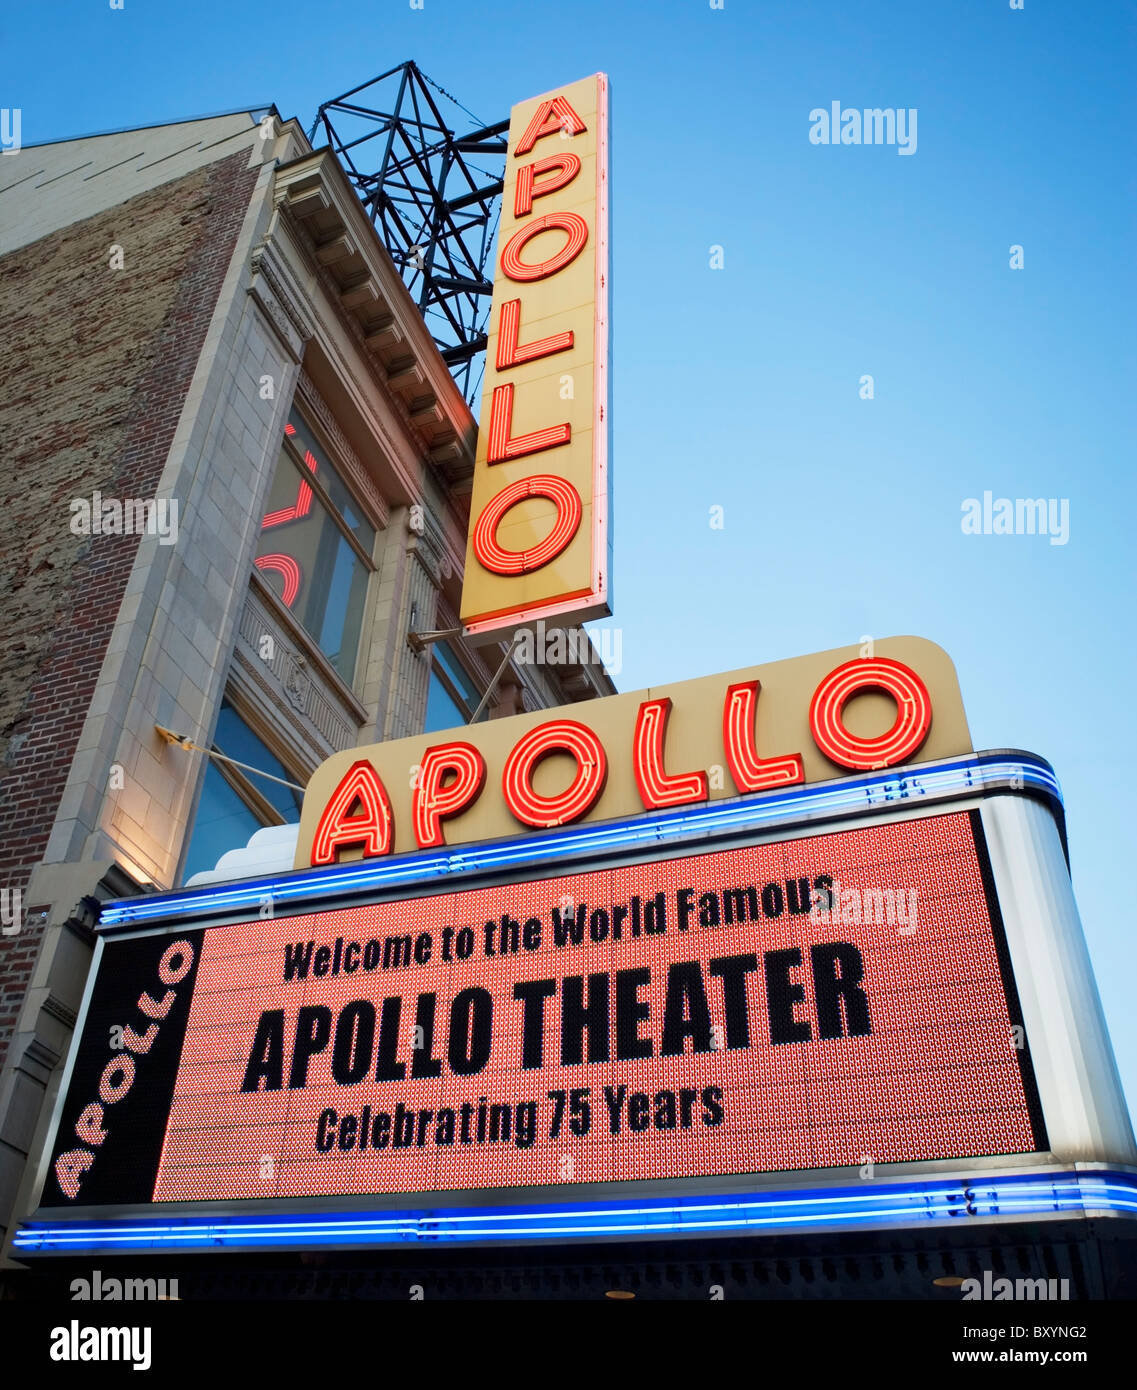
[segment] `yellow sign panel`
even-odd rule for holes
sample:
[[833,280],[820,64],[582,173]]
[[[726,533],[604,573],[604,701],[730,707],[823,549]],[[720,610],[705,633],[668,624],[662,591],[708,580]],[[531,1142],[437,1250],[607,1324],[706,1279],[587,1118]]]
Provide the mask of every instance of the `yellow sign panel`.
[[855,646],[673,684],[338,752],[317,768],[306,789],[300,824],[296,868],[494,839],[560,824],[625,818],[652,809],[705,803],[852,775],[857,770],[931,761],[972,751],[954,664],[941,648],[923,638],[899,637],[877,641],[871,657]]
[[599,73],[512,108],[460,618],[468,636],[492,641],[541,618],[568,624],[609,614],[608,337],[607,78]]

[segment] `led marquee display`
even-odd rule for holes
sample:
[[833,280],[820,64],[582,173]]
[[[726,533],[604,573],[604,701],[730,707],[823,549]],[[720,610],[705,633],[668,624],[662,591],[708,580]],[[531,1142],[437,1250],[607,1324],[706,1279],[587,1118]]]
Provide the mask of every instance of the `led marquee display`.
[[823,834],[312,913],[106,941],[52,1153],[44,1206],[439,1192],[770,1172],[1038,1152],[1047,1146],[1029,1056],[1014,1045],[1021,1021],[978,812],[959,811]]

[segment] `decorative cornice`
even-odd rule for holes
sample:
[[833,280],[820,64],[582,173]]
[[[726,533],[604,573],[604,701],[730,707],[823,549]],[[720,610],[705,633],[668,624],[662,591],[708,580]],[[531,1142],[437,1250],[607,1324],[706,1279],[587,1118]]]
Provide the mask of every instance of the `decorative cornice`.
[[50,994],[42,1007],[43,1012],[56,1019],[70,1029],[74,1028],[77,1018],[77,1012],[53,994]]
[[288,273],[269,241],[265,241],[253,251],[250,260],[253,277],[249,292],[261,307],[296,363],[301,361],[305,343],[314,336],[314,325],[301,306],[300,298],[290,285]]
[[[425,487],[424,509],[433,522],[438,534],[438,544],[442,551],[449,571],[445,579],[455,577],[460,581],[464,572],[465,558],[465,539],[466,529],[462,519],[454,507],[451,494],[428,474],[424,481]],[[434,504],[433,510],[430,504],[433,495]]]
[[435,588],[441,590],[444,583],[452,578],[453,570],[443,531],[432,511],[426,507],[422,507],[423,528],[420,532],[408,523],[407,551],[412,554],[424,570]]
[[397,424],[416,454],[429,460],[449,487],[466,481],[472,473],[475,430],[472,415],[398,271],[345,174],[329,150],[321,150],[277,167],[274,197],[281,222],[297,234],[296,242],[325,297],[348,327],[372,378],[382,389]]
[[[62,1053],[52,1047],[36,1034],[32,1036],[23,1051],[18,1067],[43,1085],[62,1059]],[[69,1026],[73,1027],[74,1016]]]

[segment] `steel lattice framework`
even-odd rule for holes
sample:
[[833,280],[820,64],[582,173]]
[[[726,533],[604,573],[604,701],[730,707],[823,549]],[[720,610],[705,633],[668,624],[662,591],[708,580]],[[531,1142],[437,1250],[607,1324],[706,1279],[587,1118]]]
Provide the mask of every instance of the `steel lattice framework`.
[[[409,61],[320,106],[309,136],[314,145],[320,129],[357,191],[469,404],[476,404],[493,285],[487,273],[498,219],[509,119],[480,127],[476,118]],[[446,122],[431,88],[471,118],[476,128],[460,135]],[[492,166],[480,168],[475,159]]]

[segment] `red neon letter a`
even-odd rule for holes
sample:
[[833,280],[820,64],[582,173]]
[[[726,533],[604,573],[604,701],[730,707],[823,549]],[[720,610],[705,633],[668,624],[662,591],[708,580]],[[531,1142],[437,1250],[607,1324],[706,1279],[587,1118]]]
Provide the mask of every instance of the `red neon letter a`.
[[[334,791],[321,816],[313,840],[310,863],[315,866],[335,863],[337,852],[344,847],[362,846],[365,858],[386,855],[391,851],[393,838],[393,816],[384,786],[375,768],[365,759],[353,764]],[[362,809],[352,814],[357,803]]]
[[530,152],[538,140],[563,129],[570,131],[572,135],[582,133],[588,128],[564,97],[556,96],[544,102],[539,106],[516,147],[515,154],[522,155]]

